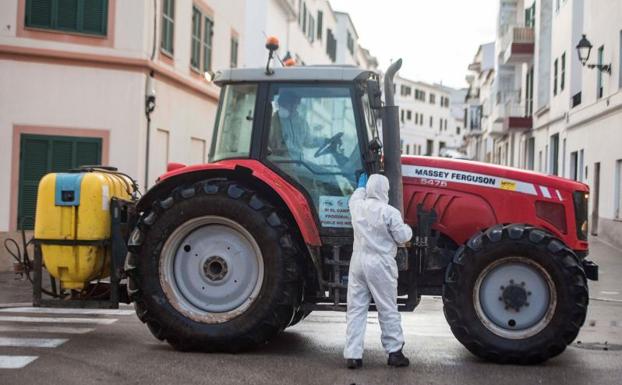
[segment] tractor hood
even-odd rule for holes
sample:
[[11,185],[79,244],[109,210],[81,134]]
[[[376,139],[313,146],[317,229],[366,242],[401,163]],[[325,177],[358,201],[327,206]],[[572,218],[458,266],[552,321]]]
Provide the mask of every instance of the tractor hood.
[[401,160],[403,176],[406,178],[411,177],[444,180],[448,182],[457,182],[477,184],[485,187],[488,183],[492,187],[497,187],[512,190],[517,188],[532,189],[539,194],[547,195],[551,193],[548,189],[554,189],[568,191],[579,191],[588,192],[589,188],[586,184],[555,176],[508,167],[473,161],[433,157],[403,156]]

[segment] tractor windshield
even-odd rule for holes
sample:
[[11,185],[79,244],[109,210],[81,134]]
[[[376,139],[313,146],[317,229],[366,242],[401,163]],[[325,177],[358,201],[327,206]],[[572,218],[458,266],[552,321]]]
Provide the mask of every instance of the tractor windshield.
[[268,160],[302,186],[313,200],[323,227],[351,227],[346,203],[355,188],[357,175],[363,170],[351,86],[347,85],[283,85],[273,85],[271,97],[272,112],[268,142]]

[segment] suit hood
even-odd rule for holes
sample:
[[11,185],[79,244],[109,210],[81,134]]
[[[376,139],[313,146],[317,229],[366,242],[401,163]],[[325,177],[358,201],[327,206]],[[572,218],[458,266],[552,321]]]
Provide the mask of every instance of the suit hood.
[[383,175],[379,174],[372,174],[369,178],[366,187],[366,194],[367,198],[371,198],[379,200],[384,203],[388,203],[389,199],[388,195],[389,189],[389,182],[387,178]]

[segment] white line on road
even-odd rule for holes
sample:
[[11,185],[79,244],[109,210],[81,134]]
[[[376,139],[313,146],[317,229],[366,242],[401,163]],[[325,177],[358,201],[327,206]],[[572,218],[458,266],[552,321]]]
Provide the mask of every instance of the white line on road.
[[0,316],[0,321],[13,322],[21,322],[44,323],[82,323],[103,324],[107,325],[113,323],[117,321],[117,319],[94,318],[80,318],[58,317],[37,317],[15,316]]
[[0,355],[0,369],[17,369],[22,368],[29,364],[38,358],[38,356],[12,356]]
[[62,338],[22,338],[4,337],[0,337],[0,347],[22,347],[45,348],[55,348],[59,346],[68,341],[68,339]]
[[70,334],[83,334],[91,332],[96,329],[90,328],[75,327],[53,326],[39,326],[35,325],[31,326],[21,325],[17,326],[11,325],[0,325],[0,332],[18,332],[41,333],[47,333]]
[[135,314],[135,310],[131,309],[84,309],[62,308],[31,307],[14,307],[12,308],[8,308],[0,309],[0,313],[22,313],[45,314],[66,314],[89,315],[130,315]]
[[616,291],[601,291],[601,294],[606,295],[617,295],[621,293],[617,291]]

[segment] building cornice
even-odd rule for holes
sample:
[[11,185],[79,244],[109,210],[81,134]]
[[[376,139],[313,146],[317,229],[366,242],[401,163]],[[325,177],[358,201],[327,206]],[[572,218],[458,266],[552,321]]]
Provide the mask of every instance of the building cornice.
[[114,55],[106,55],[75,52],[0,44],[0,59],[9,60],[35,62],[42,62],[50,64],[70,65],[88,67],[97,67],[115,70],[137,71],[146,73],[153,71],[156,77],[168,82],[178,87],[196,94],[213,102],[217,102],[219,98],[219,93],[203,79],[186,78],[174,70],[156,62],[151,61],[145,58],[136,58]]

